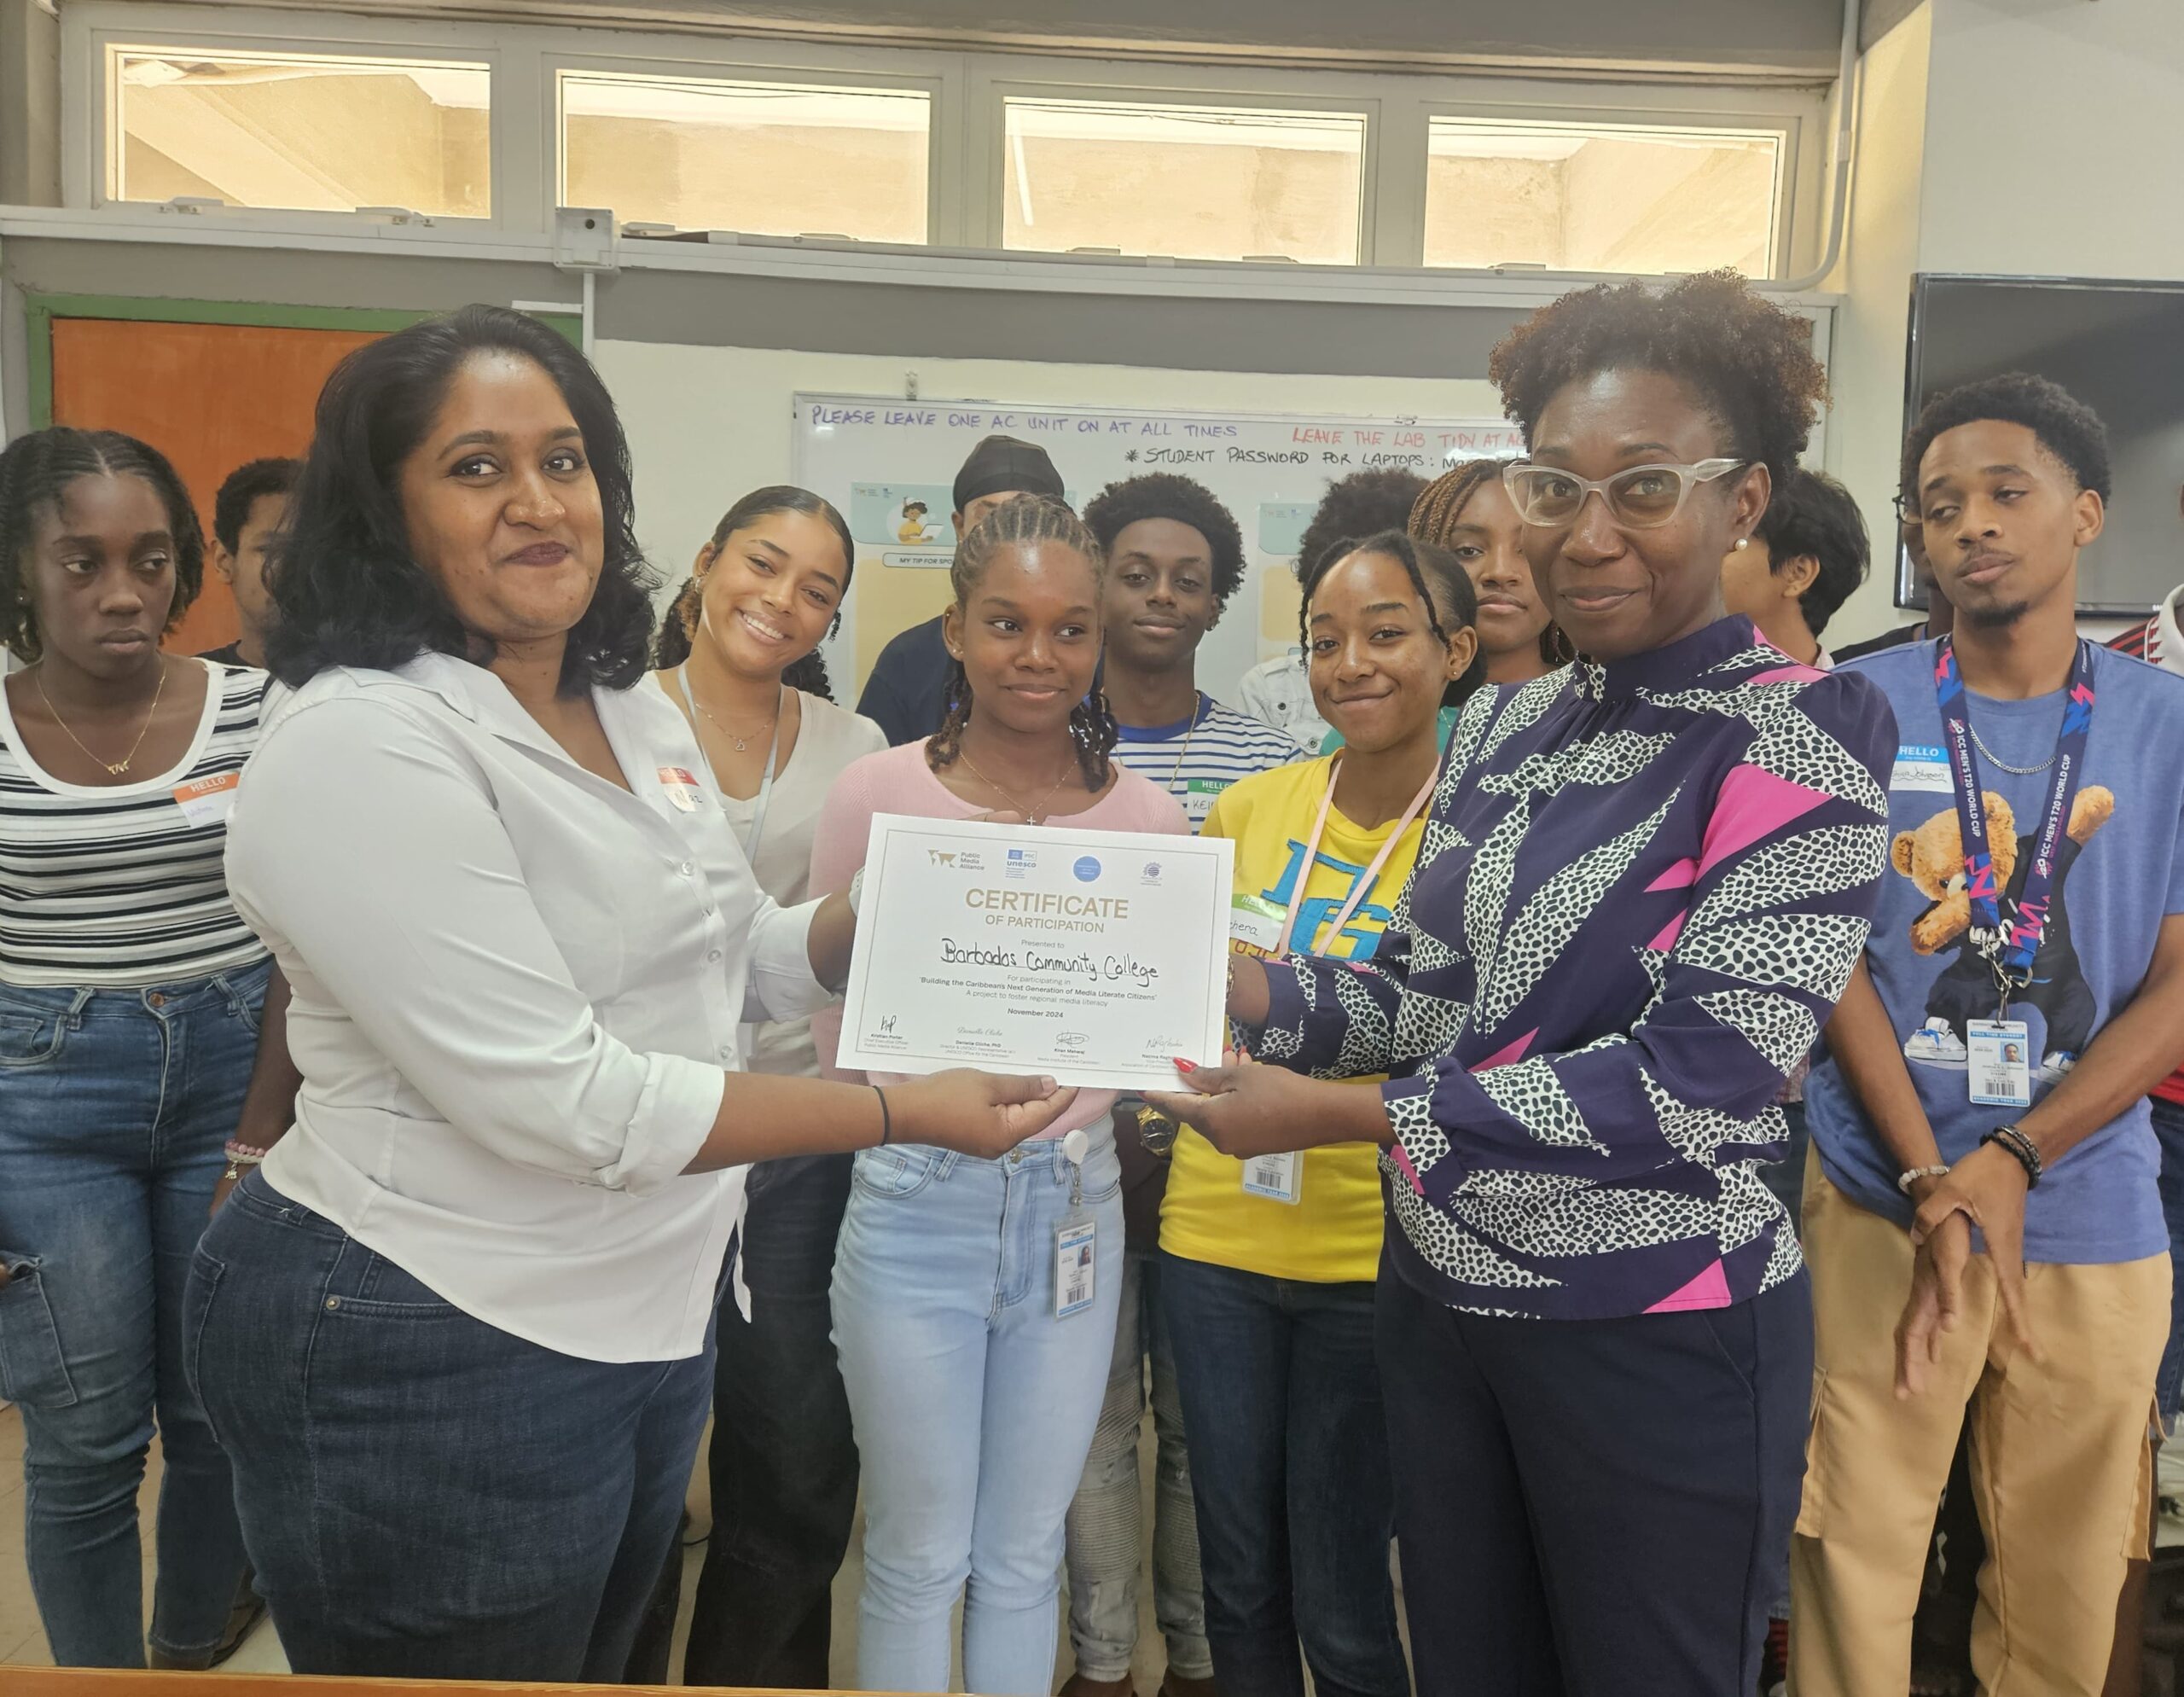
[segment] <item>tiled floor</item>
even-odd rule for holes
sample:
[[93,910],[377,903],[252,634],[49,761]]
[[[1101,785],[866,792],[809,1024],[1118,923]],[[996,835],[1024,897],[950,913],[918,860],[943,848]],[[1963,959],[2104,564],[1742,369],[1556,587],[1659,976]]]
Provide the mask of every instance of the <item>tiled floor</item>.
[[[20,1411],[0,1409],[0,1662],[48,1665],[51,1659],[29,1590],[23,1555],[22,1428]],[[861,1523],[834,1591],[834,1680],[839,1687],[854,1684],[857,1600],[863,1577]],[[1143,1697],[1157,1693],[1165,1661],[1153,1616],[1149,1583],[1141,1588],[1140,1646],[1135,1679]],[[227,1665],[237,1672],[284,1672],[288,1666],[270,1626],[261,1625]],[[159,1464],[156,1444],[139,1503],[148,1528],[156,1499]],[[690,1502],[694,1517],[701,1527],[711,1519],[703,1467],[694,1479]],[[704,1552],[702,1544],[688,1550],[685,1560],[683,1625]],[[1059,1633],[1057,1685],[1071,1666],[1066,1628]],[[684,1630],[678,1629],[671,1673],[679,1678]],[[153,1567],[148,1545],[145,1568],[148,1607]],[[1149,1491],[1153,1472],[1149,1451],[1141,1471]]]

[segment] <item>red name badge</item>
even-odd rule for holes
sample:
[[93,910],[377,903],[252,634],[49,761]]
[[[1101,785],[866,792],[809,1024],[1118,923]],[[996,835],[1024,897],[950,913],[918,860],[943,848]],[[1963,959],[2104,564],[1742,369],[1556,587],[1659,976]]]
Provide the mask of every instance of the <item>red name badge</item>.
[[697,778],[688,770],[677,766],[663,766],[658,769],[658,777],[667,799],[677,810],[687,813],[697,811],[701,804],[701,791]]

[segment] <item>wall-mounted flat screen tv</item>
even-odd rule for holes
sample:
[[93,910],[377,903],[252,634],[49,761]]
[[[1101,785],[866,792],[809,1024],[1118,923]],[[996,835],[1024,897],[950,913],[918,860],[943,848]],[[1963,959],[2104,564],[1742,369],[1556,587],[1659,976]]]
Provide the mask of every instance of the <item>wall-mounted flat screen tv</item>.
[[[1906,428],[1933,395],[1976,378],[2018,370],[2036,373],[2060,384],[2100,415],[2109,431],[2114,484],[2104,534],[2080,559],[2078,611],[2088,617],[2139,617],[2184,579],[2184,517],[2180,517],[2180,489],[2184,489],[2184,283],[1924,274],[1914,278],[1907,375]],[[1904,549],[1897,549],[1896,602],[1901,607],[1923,607],[1926,597]]]

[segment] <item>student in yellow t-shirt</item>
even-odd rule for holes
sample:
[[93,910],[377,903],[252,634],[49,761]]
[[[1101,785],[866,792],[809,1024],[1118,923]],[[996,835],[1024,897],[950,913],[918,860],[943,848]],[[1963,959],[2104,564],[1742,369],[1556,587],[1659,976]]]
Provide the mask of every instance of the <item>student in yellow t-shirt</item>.
[[[1406,1697],[1409,1690],[1389,1574],[1392,1488],[1373,1342],[1374,1289],[1383,1233],[1377,1149],[1361,1143],[1238,1162],[1185,1128],[1177,1138],[1162,1216],[1160,1281],[1192,1461],[1209,1640],[1220,1688],[1263,1697],[1303,1697],[1298,1643],[1318,1688],[1369,1697]],[[1219,796],[1200,833],[1235,841],[1232,946],[1263,955],[1301,950],[1362,960],[1375,950],[1415,860],[1440,751],[1437,714],[1480,681],[1475,597],[1461,563],[1446,552],[1390,531],[1328,554],[1304,579],[1302,633],[1316,708],[1345,738],[1342,752],[1240,779]]]

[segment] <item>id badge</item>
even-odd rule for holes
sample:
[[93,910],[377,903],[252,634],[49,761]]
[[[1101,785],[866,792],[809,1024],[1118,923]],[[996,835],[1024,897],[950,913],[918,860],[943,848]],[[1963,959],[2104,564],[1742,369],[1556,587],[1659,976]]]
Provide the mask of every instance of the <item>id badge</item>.
[[1299,1200],[1299,1154],[1294,1152],[1254,1156],[1243,1162],[1242,1188],[1245,1194],[1295,1206]]
[[1090,1307],[1094,1302],[1095,1282],[1095,1223],[1089,1219],[1062,1223],[1056,1234],[1055,1316],[1061,1319]]
[[1230,915],[1230,936],[1233,944],[1241,944],[1263,956],[1270,956],[1279,944],[1287,910],[1260,898],[1240,895],[1232,898]]
[[688,813],[697,811],[701,805],[702,791],[696,776],[687,769],[675,766],[662,766],[658,769],[658,777],[665,796],[677,811]]
[[2024,1107],[2030,1106],[2030,1045],[2027,1024],[2013,1020],[1970,1020],[1966,1026],[1967,1067],[1970,1101],[1981,1106]]
[[238,792],[241,772],[229,771],[193,781],[175,787],[171,794],[187,824],[195,828],[227,822]]

